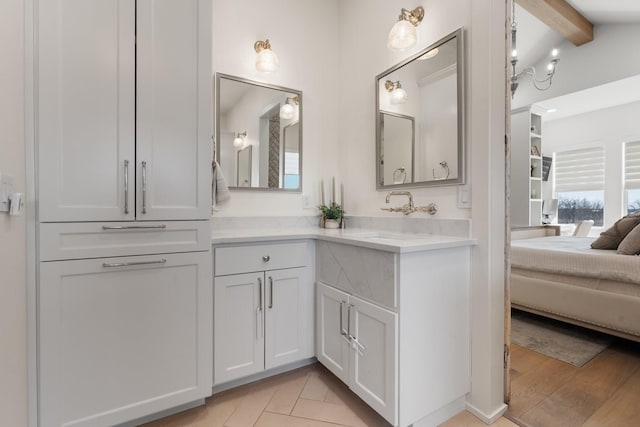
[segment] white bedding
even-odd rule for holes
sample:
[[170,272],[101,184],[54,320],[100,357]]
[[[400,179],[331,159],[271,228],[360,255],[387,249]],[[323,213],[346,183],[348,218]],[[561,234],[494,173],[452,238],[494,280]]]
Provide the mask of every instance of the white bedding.
[[547,272],[592,277],[640,284],[640,257],[616,254],[616,250],[601,250],[591,249],[590,245],[594,238],[588,237],[558,236],[545,237],[512,241],[512,267]]

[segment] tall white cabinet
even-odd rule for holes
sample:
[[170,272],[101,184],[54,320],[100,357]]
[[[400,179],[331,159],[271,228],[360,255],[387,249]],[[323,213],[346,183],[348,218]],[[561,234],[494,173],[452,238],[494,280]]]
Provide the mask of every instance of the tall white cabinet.
[[212,123],[211,25],[210,0],[159,1],[148,0],[52,0],[38,2],[37,111],[38,156],[39,218],[42,222],[75,221],[160,220],[208,219],[210,215],[210,171]]
[[211,67],[211,0],[35,0],[35,74],[36,146],[39,235],[38,330],[38,425],[42,427],[70,425],[90,427],[116,425],[206,397],[212,393],[212,282],[209,221],[211,209],[212,76]]
[[537,226],[542,224],[542,173],[543,169],[542,152],[542,114],[531,107],[526,107],[511,111],[511,139],[512,143],[511,156],[511,222],[513,226]]

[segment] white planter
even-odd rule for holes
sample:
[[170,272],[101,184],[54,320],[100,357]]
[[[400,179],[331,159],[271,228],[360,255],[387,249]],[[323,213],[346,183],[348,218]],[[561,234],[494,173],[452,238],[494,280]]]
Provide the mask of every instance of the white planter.
[[330,219],[325,219],[324,222],[324,227],[327,228],[335,229],[339,228],[340,223],[339,222],[338,220]]

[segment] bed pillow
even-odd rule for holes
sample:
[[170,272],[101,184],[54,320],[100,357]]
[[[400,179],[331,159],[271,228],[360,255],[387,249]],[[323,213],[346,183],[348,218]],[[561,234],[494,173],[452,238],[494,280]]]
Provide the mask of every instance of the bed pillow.
[[635,228],[636,226],[640,224],[640,210],[639,212],[635,212],[620,219],[612,226],[608,229],[600,234],[600,237],[591,244],[591,248],[596,249],[617,249],[619,245],[629,232]]
[[630,231],[618,246],[617,251],[618,254],[629,255],[635,255],[640,254],[640,225],[638,225]]

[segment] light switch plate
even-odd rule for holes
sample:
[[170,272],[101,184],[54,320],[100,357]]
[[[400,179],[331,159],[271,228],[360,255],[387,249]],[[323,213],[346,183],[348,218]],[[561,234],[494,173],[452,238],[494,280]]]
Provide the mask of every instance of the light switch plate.
[[13,185],[13,177],[4,174],[0,170],[0,212],[9,212],[9,196],[14,192]]
[[471,209],[471,189],[469,184],[466,185],[462,185],[458,186],[458,208],[463,209]]
[[310,196],[307,194],[302,194],[302,208],[305,209],[309,209],[312,207],[311,204]]

